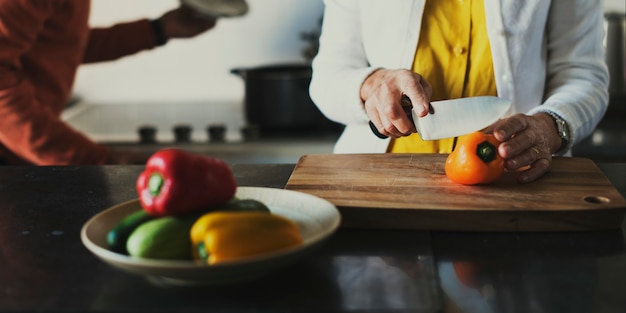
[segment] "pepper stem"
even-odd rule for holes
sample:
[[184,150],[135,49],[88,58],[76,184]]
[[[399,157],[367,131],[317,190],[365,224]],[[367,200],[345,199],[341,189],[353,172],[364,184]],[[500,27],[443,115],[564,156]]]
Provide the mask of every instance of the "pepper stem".
[[477,145],[476,154],[484,163],[488,163],[496,159],[497,155],[496,147],[488,141],[485,141]]
[[164,183],[164,181],[163,176],[159,173],[155,172],[151,174],[151,175],[148,182],[148,189],[151,195],[154,196],[158,196]]
[[199,259],[203,262],[205,263],[208,262],[209,254],[204,243],[205,242],[199,242],[196,247]]

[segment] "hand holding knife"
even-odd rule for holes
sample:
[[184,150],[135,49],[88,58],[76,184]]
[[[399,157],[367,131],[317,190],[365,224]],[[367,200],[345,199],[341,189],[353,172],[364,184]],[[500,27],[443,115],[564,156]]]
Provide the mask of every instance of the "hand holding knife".
[[[415,124],[413,117],[412,111],[413,107],[411,100],[405,95],[403,95],[400,101],[401,101],[401,105],[405,113],[411,122],[411,123]],[[372,121],[369,121],[369,125],[373,133],[378,137],[382,139],[385,139],[389,137],[385,135],[384,135],[379,132],[377,128]],[[429,105],[429,114],[433,114],[434,112],[433,107]]]

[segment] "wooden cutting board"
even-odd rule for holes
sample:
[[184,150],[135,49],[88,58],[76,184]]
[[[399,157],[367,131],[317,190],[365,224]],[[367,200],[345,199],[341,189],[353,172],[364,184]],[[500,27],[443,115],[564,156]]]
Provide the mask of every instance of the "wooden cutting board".
[[626,201],[592,160],[583,158],[554,158],[551,171],[535,182],[520,185],[515,180],[515,173],[506,172],[498,181],[489,185],[465,186],[450,181],[445,175],[444,164],[447,155],[429,154],[322,154],[301,156],[285,188],[315,195],[328,200],[339,208],[342,218],[342,227],[396,229],[461,230],[478,231],[556,231],[614,229],[620,227],[626,212]]

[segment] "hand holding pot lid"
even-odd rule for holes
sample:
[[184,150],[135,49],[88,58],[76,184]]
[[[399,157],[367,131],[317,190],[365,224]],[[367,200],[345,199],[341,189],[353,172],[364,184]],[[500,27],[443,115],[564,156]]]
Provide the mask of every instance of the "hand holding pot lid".
[[181,3],[193,9],[199,13],[212,18],[219,17],[235,17],[245,15],[248,10],[248,6],[245,0],[181,0]]

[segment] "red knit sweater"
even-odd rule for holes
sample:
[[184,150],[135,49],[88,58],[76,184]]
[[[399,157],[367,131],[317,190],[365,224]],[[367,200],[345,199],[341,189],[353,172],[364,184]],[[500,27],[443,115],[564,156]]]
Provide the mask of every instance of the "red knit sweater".
[[60,116],[71,94],[77,68],[81,63],[111,60],[156,46],[154,34],[147,19],[116,25],[109,28],[89,29],[88,24],[90,1],[86,0],[0,0],[0,156],[14,164],[27,163],[39,165],[104,164],[108,156],[108,151],[62,121]]

